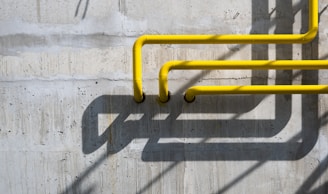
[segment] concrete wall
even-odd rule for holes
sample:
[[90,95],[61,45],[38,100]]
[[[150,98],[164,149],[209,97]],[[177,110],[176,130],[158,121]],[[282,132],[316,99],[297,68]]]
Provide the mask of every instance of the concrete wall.
[[301,84],[327,84],[328,76],[327,71],[238,71],[174,71],[170,73],[169,85],[172,96],[168,104],[158,104],[157,99],[158,90],[157,77],[160,66],[169,60],[216,59],[239,60],[274,59],[328,59],[328,0],[319,0],[320,27],[318,36],[312,43],[300,45],[148,45],[143,48],[144,88],[147,95],[144,104],[135,104],[132,95],[132,46],[137,37],[143,34],[184,34],[297,33],[306,32],[308,25],[307,0],[185,0],[181,1],[167,0],[75,0],[71,1],[57,0],[0,0],[0,189],[0,193],[177,193],[198,193],[328,193],[328,137],[327,127],[328,101],[325,95],[260,95],[212,96],[197,97],[194,103],[189,104],[183,101],[183,92],[191,85]]

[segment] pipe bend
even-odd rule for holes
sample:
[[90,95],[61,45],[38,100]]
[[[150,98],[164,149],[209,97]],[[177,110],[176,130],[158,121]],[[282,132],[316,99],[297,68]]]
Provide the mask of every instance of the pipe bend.
[[161,67],[161,68],[159,72],[159,81],[158,79],[159,85],[159,100],[163,103],[165,103],[169,101],[170,96],[168,88],[168,74],[169,72],[176,63],[179,63],[176,61],[170,61],[166,63]]
[[149,35],[142,35],[138,37],[134,43],[133,48],[133,50],[140,49],[147,41],[147,36]]
[[136,40],[133,46],[133,78],[134,96],[134,100],[138,103],[140,103],[144,101],[144,95],[142,87],[142,48],[145,43],[146,43],[147,39],[147,35],[142,35]]
[[159,80],[160,82],[168,79],[167,78],[167,77],[170,70],[171,70],[175,63],[175,61],[168,61],[170,62],[166,62],[161,68],[159,72]]
[[312,28],[308,31],[308,32],[304,34],[302,42],[304,43],[308,43],[312,41],[317,35],[318,31],[318,27],[314,27]]

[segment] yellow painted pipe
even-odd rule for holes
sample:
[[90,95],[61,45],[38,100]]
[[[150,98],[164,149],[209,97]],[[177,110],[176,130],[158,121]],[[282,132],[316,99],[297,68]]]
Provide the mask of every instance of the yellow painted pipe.
[[189,88],[186,92],[184,97],[187,102],[193,102],[196,95],[203,95],[226,94],[309,94],[328,93],[328,85],[253,85],[251,86],[194,86]]
[[141,102],[144,100],[144,96],[142,86],[142,49],[143,45],[148,44],[272,44],[270,43],[281,44],[306,43],[314,39],[317,33],[318,29],[318,0],[309,0],[309,30],[304,34],[274,34],[272,35],[266,34],[228,35],[218,35],[216,34],[210,35],[146,35],[140,36],[135,42],[133,48],[133,76],[134,98],[136,102]]
[[161,68],[159,74],[159,100],[164,103],[169,100],[168,79],[168,75],[169,71],[174,69],[177,70],[187,70],[185,69],[194,70],[204,70],[227,69],[298,69],[307,70],[324,69],[328,69],[328,60],[278,60],[274,61],[270,60],[255,60],[251,61],[231,60],[226,61],[222,60],[207,61],[203,60],[204,61],[170,61],[164,64]]

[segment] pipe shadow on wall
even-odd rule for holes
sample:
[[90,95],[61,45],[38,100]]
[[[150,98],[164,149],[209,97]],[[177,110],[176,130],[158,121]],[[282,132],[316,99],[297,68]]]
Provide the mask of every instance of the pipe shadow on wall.
[[[223,193],[242,179],[247,176],[268,160],[297,160],[307,155],[316,143],[320,126],[327,123],[327,114],[322,118],[318,119],[318,95],[303,95],[300,102],[301,110],[300,122],[301,126],[300,133],[295,136],[287,142],[267,143],[260,142],[244,143],[206,143],[206,141],[196,144],[167,144],[159,143],[160,137],[178,137],[188,138],[201,137],[205,139],[221,137],[234,138],[244,138],[271,137],[283,130],[289,130],[285,127],[290,119],[292,99],[290,95],[276,95],[275,112],[275,119],[265,120],[238,120],[238,116],[257,107],[266,96],[231,96],[199,97],[195,103],[187,104],[182,101],[182,96],[173,96],[168,106],[161,106],[156,102],[157,96],[147,96],[146,102],[140,105],[133,102],[131,95],[103,95],[92,101],[83,114],[82,123],[82,133],[83,153],[88,154],[94,152],[102,145],[107,143],[108,153],[101,156],[98,161],[84,172],[81,177],[71,185],[69,189],[78,190],[87,176],[105,160],[110,158],[109,154],[114,154],[120,151],[136,138],[148,138],[149,140],[142,154],[143,161],[177,161],[157,177],[160,177],[181,161],[204,160],[260,160],[258,164],[227,185],[230,186],[217,191]],[[214,113],[234,113],[236,117],[224,120],[178,120],[179,115],[184,113],[191,114]],[[327,167],[326,159],[304,183],[299,189],[298,193],[308,192],[311,187],[322,174]],[[114,114],[118,115],[104,133],[99,134],[98,118],[99,114]],[[318,38],[312,43],[303,46],[303,59],[317,59]],[[302,71],[302,84],[318,84],[318,71]],[[265,84],[268,76],[266,71],[254,71],[252,83]],[[252,48],[252,59],[266,59],[267,51],[259,54],[264,45]],[[281,71],[277,73],[277,77],[286,78],[281,84],[286,83],[293,78],[290,71]],[[293,52],[290,46],[282,47],[276,53],[279,59],[284,58],[284,51]],[[266,4],[265,0],[252,0],[253,11],[259,8],[257,3]],[[302,11],[303,29],[306,29],[305,21],[307,16],[301,5]],[[158,178],[148,183],[141,191],[147,190]],[[158,114],[167,115],[164,120],[154,119]],[[138,120],[134,119],[128,119],[130,115],[141,115]],[[318,189],[323,190],[327,184]],[[285,0],[277,0],[281,3]]]
[[[157,102],[157,96],[147,96],[147,100],[142,104],[135,104],[130,96],[121,96],[109,95],[99,97],[90,104],[84,113],[82,130],[83,144],[83,150],[85,154],[91,153],[107,142],[109,154],[115,154],[128,145],[132,140],[140,138],[148,138],[149,140],[142,153],[142,159],[146,161],[170,161],[211,160],[295,160],[304,157],[311,149],[317,140],[318,132],[317,104],[318,100],[316,95],[302,95],[302,128],[300,133],[289,141],[281,143],[254,143],[253,139],[250,143],[206,143],[206,139],[217,138],[264,138],[271,137],[279,133],[287,124],[290,119],[292,102],[291,95],[275,95],[275,114],[274,119],[258,120],[238,120],[239,116],[255,108],[266,96],[261,95],[249,96],[232,96],[198,97],[196,103],[188,104],[181,101],[181,96],[173,96],[169,104],[160,106]],[[258,0],[253,0],[253,21],[254,27],[251,33],[268,33],[270,18],[268,7],[268,1]],[[292,33],[294,17],[292,10],[292,2],[277,0],[276,11],[289,14],[277,18],[276,33]],[[178,119],[183,114],[219,114],[234,113],[236,118],[224,119],[211,119],[199,117],[195,119],[183,120]],[[98,114],[114,114],[118,115],[103,134],[98,134]],[[268,45],[252,45],[252,59],[268,59]],[[292,59],[292,45],[276,45],[276,59]],[[160,143],[160,138],[204,138],[203,143]],[[293,78],[292,71],[276,71],[276,84],[291,84]],[[267,84],[268,76],[267,71],[253,71],[252,84]],[[303,84],[307,84],[308,77],[318,83],[317,71],[304,71]],[[257,29],[255,24],[261,18],[265,21],[261,28]],[[313,58],[313,54],[309,57],[303,52],[303,59]],[[164,119],[156,119],[157,115],[167,115]],[[131,115],[140,118],[136,119],[130,119]],[[304,14],[303,20],[309,15]],[[305,30],[307,25],[302,25]]]
[[[173,96],[168,105],[160,106],[157,102],[157,96],[148,96],[147,100],[142,104],[137,104],[132,100],[131,96],[108,95],[99,97],[90,104],[84,113],[82,133],[83,141],[83,152],[86,154],[91,153],[96,150],[105,143],[107,143],[109,154],[115,154],[124,148],[133,140],[139,138],[148,138],[149,140],[144,149],[142,155],[143,161],[171,161],[224,160],[296,160],[305,156],[312,148],[317,140],[317,131],[315,127],[317,119],[314,108],[313,101],[306,98],[302,101],[302,107],[305,107],[302,113],[302,128],[301,132],[298,136],[287,142],[277,143],[258,143],[254,142],[246,143],[208,143],[204,142],[196,143],[159,143],[160,138],[202,138],[206,139],[222,137],[227,138],[246,138],[271,137],[286,125],[289,120],[290,115],[276,115],[280,111],[276,111],[275,119],[261,120],[215,119],[201,118],[202,114],[230,113],[241,114],[250,110],[258,103],[257,99],[262,99],[264,96],[233,96],[201,97],[197,98],[197,102],[190,104],[186,103],[181,100],[182,96]],[[111,124],[102,135],[98,135],[98,114],[113,114],[117,115]],[[278,110],[281,109],[290,111],[290,98],[286,98],[282,95],[277,95],[276,98],[280,98],[281,103],[274,109]],[[183,114],[190,115],[200,115],[198,119],[179,119]],[[158,115],[163,117],[158,119]]]

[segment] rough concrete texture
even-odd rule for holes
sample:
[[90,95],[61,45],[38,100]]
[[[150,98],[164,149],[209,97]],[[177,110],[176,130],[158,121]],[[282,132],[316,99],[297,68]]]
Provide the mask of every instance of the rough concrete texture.
[[144,104],[135,104],[132,95],[132,44],[141,34],[184,34],[297,33],[306,32],[308,25],[307,0],[180,0],[75,0],[71,1],[57,0],[0,0],[0,193],[14,194],[19,193],[114,193],[168,193],[203,194],[224,193],[288,193],[328,193],[328,136],[327,127],[328,101],[326,95],[261,95],[211,96],[198,97],[194,103],[184,103],[183,92],[191,85],[301,84],[327,84],[328,74],[325,70],[315,71],[238,71],[171,71],[169,78],[169,87],[172,94],[171,99],[167,104],[160,104],[157,99],[158,91],[157,77],[160,66],[169,60],[216,59],[236,60],[277,59],[328,59],[328,0],[319,0],[320,27],[318,37],[311,43],[303,45],[148,45],[143,48],[144,80],[144,89],[147,95]]

